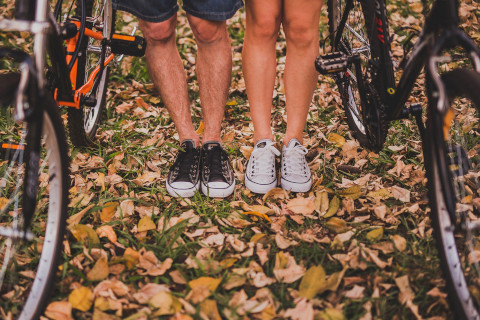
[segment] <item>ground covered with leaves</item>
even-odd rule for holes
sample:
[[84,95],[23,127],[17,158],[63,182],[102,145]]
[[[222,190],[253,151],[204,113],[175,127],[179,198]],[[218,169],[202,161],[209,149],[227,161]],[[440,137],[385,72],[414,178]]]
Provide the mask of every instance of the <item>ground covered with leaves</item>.
[[[442,279],[430,222],[421,142],[415,124],[408,120],[393,124],[384,149],[378,154],[361,149],[348,131],[336,86],[331,79],[320,77],[308,118],[304,142],[309,151],[307,156],[314,178],[313,190],[304,194],[292,194],[278,188],[263,196],[252,194],[244,187],[243,178],[247,160],[252,148],[253,131],[241,68],[241,55],[245,13],[241,10],[228,24],[232,40],[234,64],[231,89],[224,120],[223,143],[231,157],[237,180],[235,193],[227,199],[211,199],[199,194],[190,199],[174,199],[165,190],[165,178],[179,146],[174,126],[150,79],[143,59],[127,58],[110,74],[108,109],[97,137],[98,147],[91,149],[71,149],[71,197],[67,236],[54,292],[44,316],[53,319],[269,319],[388,319],[421,318],[440,319],[452,317],[447,301],[445,283]],[[420,1],[389,1],[388,7],[393,37],[393,56],[398,63],[403,57],[402,43],[411,31],[406,26],[419,30],[423,24],[424,4]],[[178,47],[185,65],[194,120],[201,134],[202,128],[199,95],[195,72],[196,46],[185,16],[180,14],[178,28]],[[282,80],[286,48],[282,33],[277,46],[278,74],[272,121],[277,140],[281,141],[286,122],[284,89]],[[462,26],[476,41],[480,42],[478,3],[468,0],[461,3]],[[138,23],[131,15],[119,13],[119,30],[128,33]],[[426,103],[423,85],[420,81],[415,88],[411,101]],[[325,6],[320,28],[322,39],[328,36]],[[3,317],[9,312],[0,310]]]

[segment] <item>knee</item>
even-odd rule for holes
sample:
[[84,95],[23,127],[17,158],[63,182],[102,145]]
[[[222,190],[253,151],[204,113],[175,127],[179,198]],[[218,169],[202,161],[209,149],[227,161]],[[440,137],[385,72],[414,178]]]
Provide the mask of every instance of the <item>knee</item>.
[[199,18],[191,17],[190,20],[190,25],[194,34],[197,43],[204,44],[208,44],[217,42],[223,40],[227,38],[227,34],[226,23],[222,21],[212,21],[204,20]]
[[278,35],[280,24],[280,20],[274,17],[270,18],[265,17],[260,19],[252,19],[251,23],[247,27],[246,32],[247,36],[251,37],[260,41],[267,41],[271,40],[276,41]]
[[158,23],[154,23],[150,22],[142,21],[141,20],[139,24],[146,41],[150,43],[155,42],[162,43],[170,41],[175,38],[176,30],[176,18],[171,18],[171,19]]
[[292,44],[294,47],[304,48],[312,46],[317,46],[318,33],[318,29],[309,25],[300,23],[288,23],[284,25],[286,38],[287,42]]

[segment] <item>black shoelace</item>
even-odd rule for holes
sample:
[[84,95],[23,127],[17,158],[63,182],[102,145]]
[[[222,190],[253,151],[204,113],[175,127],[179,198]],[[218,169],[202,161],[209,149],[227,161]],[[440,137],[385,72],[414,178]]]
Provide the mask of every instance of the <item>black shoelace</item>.
[[176,164],[175,164],[177,171],[176,179],[181,178],[179,179],[184,179],[188,177],[189,181],[191,179],[190,174],[191,176],[192,169],[196,164],[198,155],[197,154],[197,150],[195,149],[185,149],[185,151],[180,151],[177,157]]
[[224,160],[223,151],[220,146],[216,146],[208,150],[205,151],[205,163],[208,169],[208,174],[209,172],[208,179],[210,181],[217,181],[219,180],[226,181],[226,178],[224,176]]

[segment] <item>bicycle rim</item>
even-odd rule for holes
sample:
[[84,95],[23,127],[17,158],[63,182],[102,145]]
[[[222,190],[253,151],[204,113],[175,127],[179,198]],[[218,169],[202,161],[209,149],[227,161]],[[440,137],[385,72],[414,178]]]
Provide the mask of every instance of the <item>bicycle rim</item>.
[[428,147],[430,154],[425,157],[431,161],[426,167],[429,174],[429,195],[431,206],[437,245],[442,264],[442,269],[446,276],[451,306],[462,319],[480,319],[478,308],[480,304],[480,158],[480,128],[479,123],[480,95],[476,92],[480,86],[480,76],[471,70],[456,70],[446,74],[442,77],[446,86],[449,90],[450,109],[443,119],[437,114],[433,115],[431,120],[431,127],[434,131],[429,134],[431,140]]
[[[347,1],[343,0],[329,0],[328,5],[330,34],[332,47],[332,51],[339,51],[344,53],[349,56],[355,54],[360,54],[362,70],[366,75],[368,62],[371,58],[370,44],[367,32],[365,18],[360,2],[353,0],[353,8],[349,11],[345,26],[342,31],[339,41],[336,41],[339,27],[345,11]],[[367,141],[366,134],[366,128],[364,125],[363,113],[358,85],[356,72],[353,66],[344,73],[340,74],[337,81],[340,91],[349,126],[353,131],[356,138],[360,141]]]
[[[30,190],[36,191],[36,205],[33,210],[28,229],[32,232],[33,240],[27,240],[21,237],[12,237],[0,236],[0,293],[1,298],[0,306],[6,311],[10,311],[16,319],[38,319],[50,295],[50,289],[53,283],[64,234],[67,204],[68,177],[67,152],[64,133],[58,111],[52,99],[47,97],[45,104],[50,104],[44,112],[38,165],[32,171],[38,171],[38,175],[32,175],[38,182],[38,189],[33,182],[28,183]],[[3,158],[0,164],[0,225],[3,231],[23,232],[27,217],[24,200],[25,188],[25,171],[34,166],[27,166],[25,161],[36,162],[30,146],[34,140],[40,137],[31,134],[31,124],[16,125],[13,121],[5,121],[5,117],[1,117],[2,135]],[[11,145],[5,149],[6,143]]]
[[[106,67],[101,75],[99,75],[100,79],[97,89],[88,93],[94,100],[94,105],[81,105],[81,110],[69,109],[69,129],[72,142],[76,145],[88,145],[95,136],[99,124],[105,107],[106,93],[108,82],[109,67]],[[109,38],[113,32],[112,26],[113,14],[111,0],[87,0],[87,23],[88,27],[97,32],[102,32],[104,37]],[[85,83],[97,66],[99,66],[101,58],[101,42],[92,38],[87,38],[87,43],[83,44],[82,53],[78,60],[77,81],[79,87]],[[110,53],[109,47],[107,46],[104,58],[106,59]],[[77,7],[77,14],[80,10]]]

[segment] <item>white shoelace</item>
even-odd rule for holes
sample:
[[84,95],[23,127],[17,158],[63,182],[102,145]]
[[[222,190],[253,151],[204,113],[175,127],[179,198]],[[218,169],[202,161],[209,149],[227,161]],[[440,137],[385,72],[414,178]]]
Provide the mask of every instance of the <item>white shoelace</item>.
[[275,155],[280,157],[280,153],[275,147],[272,141],[266,141],[264,147],[254,149],[251,155],[253,161],[252,164],[252,172],[251,170],[252,175],[268,174],[269,175],[276,173],[271,170],[275,171]]
[[285,148],[284,151],[283,168],[283,172],[286,176],[291,175],[298,175],[307,178],[311,175],[308,167],[308,163],[306,162],[305,155],[309,152],[306,148],[299,144],[298,144],[291,148]]

